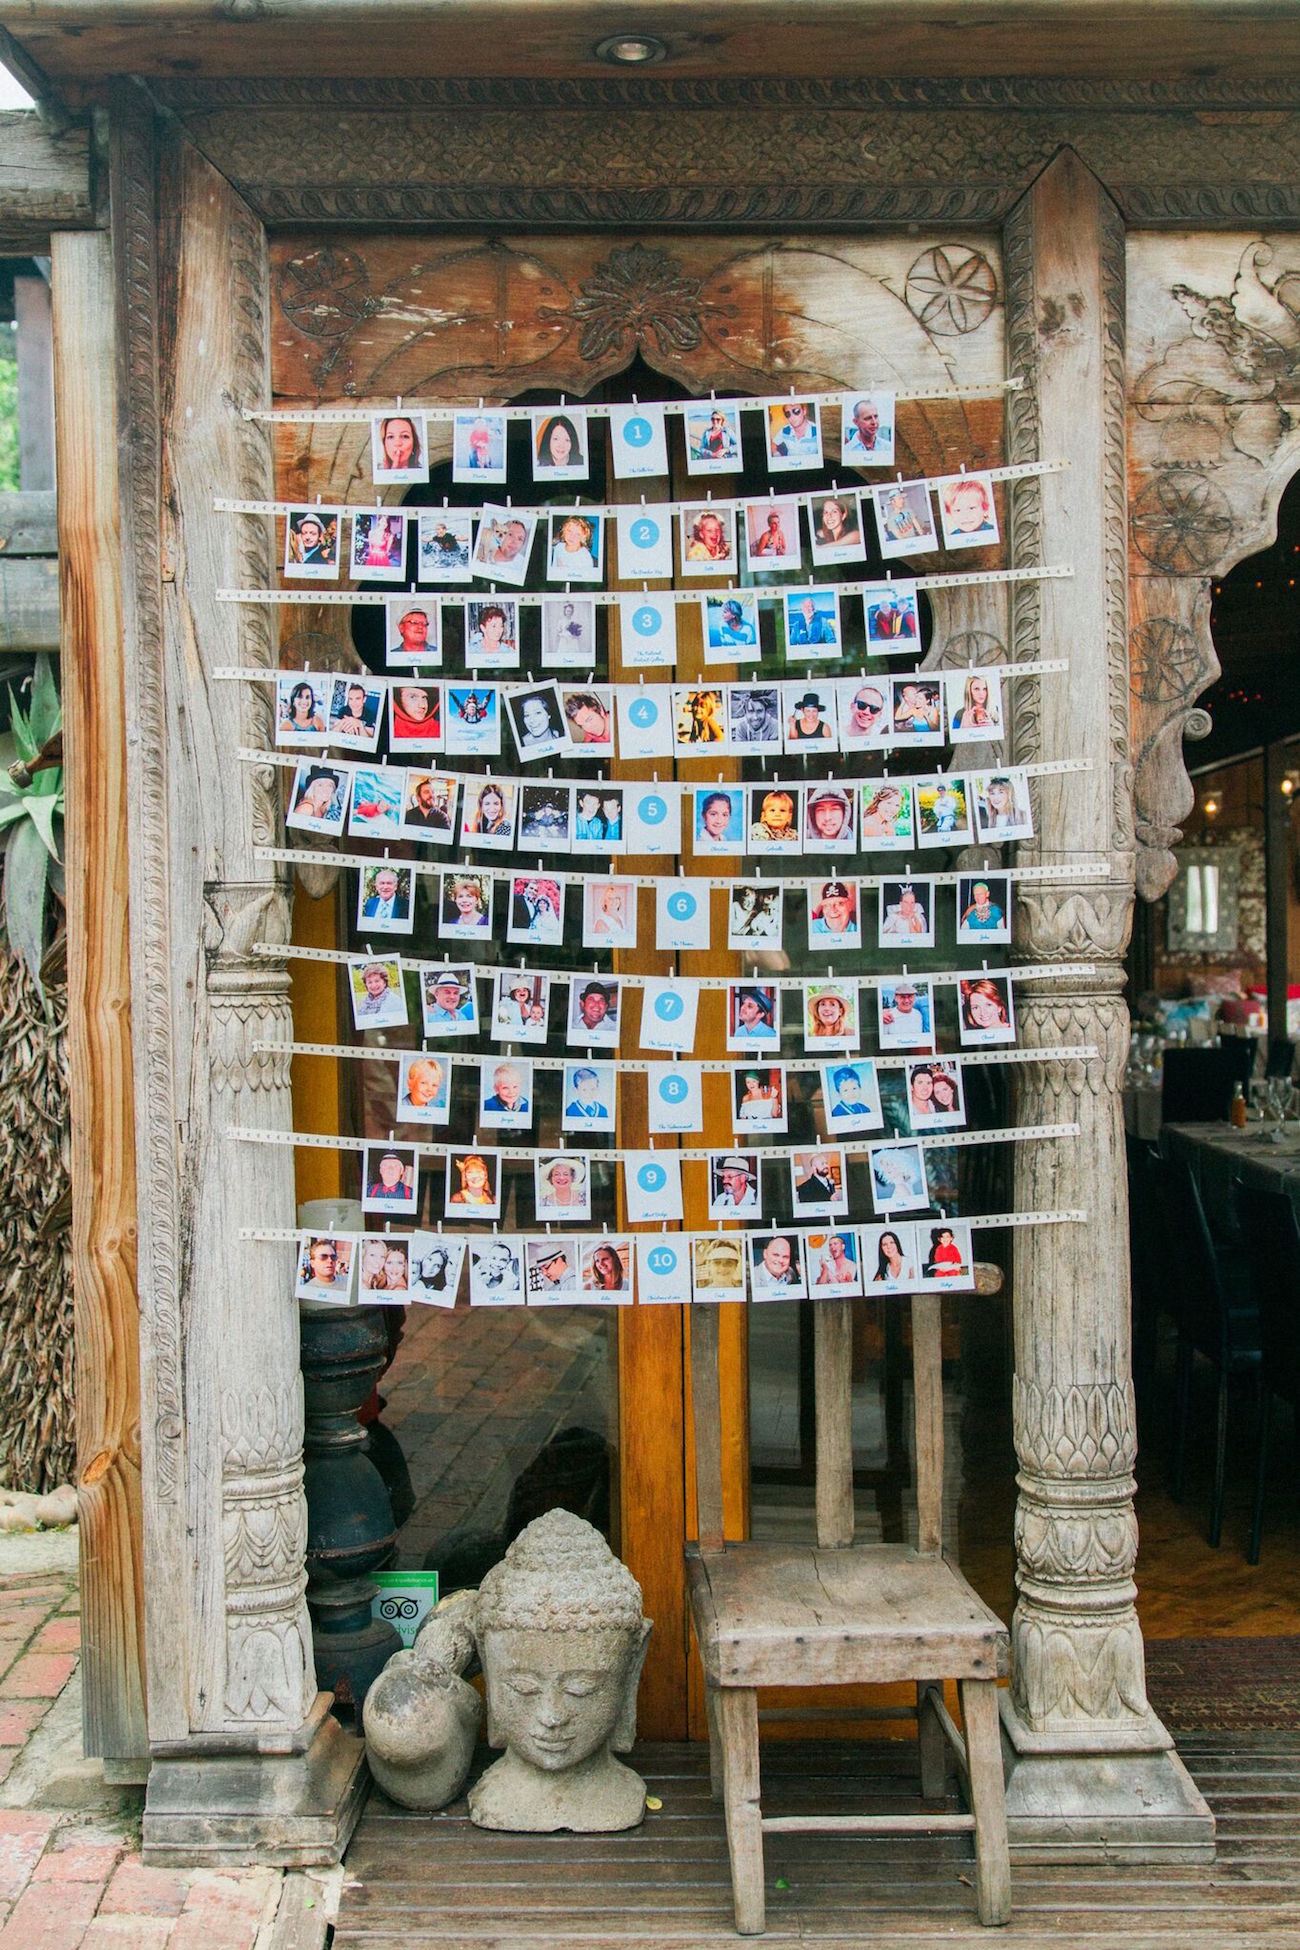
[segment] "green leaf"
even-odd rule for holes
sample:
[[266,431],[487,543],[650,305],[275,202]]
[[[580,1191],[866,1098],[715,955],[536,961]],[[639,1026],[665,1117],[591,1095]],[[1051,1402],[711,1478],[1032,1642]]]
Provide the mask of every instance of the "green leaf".
[[37,747],[32,740],[28,720],[17,700],[11,687],[9,693],[10,716],[16,756],[28,763],[35,756]]
[[15,828],[7,844],[4,867],[4,919],[11,948],[25,960],[39,988],[42,957],[49,857],[41,837],[34,825],[26,823]]
[[62,722],[61,705],[49,655],[41,654],[36,657],[31,687],[30,733],[35,745],[41,746],[60,729]]
[[55,821],[59,818],[59,806],[56,799],[29,793],[24,796],[24,808],[50,855],[57,859],[59,855],[59,847],[54,830]]

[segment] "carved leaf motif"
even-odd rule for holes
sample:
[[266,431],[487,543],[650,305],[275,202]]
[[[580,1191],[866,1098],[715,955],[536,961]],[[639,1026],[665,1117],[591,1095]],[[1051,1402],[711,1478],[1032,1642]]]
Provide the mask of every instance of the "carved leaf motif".
[[1022,1602],[1013,1618],[1013,1695],[1023,1720],[1037,1731],[1053,1721],[1071,1723],[1088,1718],[1112,1723],[1130,1718],[1145,1724],[1149,1718],[1140,1627],[1130,1606],[1124,1616],[1099,1628],[1085,1615],[1045,1624]]
[[568,308],[538,307],[538,319],[567,320],[580,325],[579,350],[581,358],[595,362],[613,351],[621,351],[629,340],[636,349],[651,341],[660,355],[689,352],[699,345],[703,334],[701,311],[703,306],[701,281],[682,272],[667,251],[636,244],[615,249],[579,286],[579,295]]
[[305,1641],[304,1613],[297,1621],[245,1619],[232,1621],[228,1636],[228,1672],[225,1696],[226,1712],[234,1719],[247,1722],[281,1717],[291,1726],[300,1724],[310,1707],[308,1676],[312,1671]]
[[1208,573],[1230,538],[1234,527],[1233,514],[1225,497],[1201,471],[1188,468],[1166,468],[1155,475],[1134,503],[1130,523],[1134,545],[1144,558],[1166,573],[1177,575]]
[[364,262],[356,252],[323,247],[293,258],[283,267],[279,281],[279,303],[287,319],[305,336],[330,342],[345,336],[374,309]]
[[1102,1477],[1130,1472],[1137,1455],[1131,1384],[1041,1386],[1013,1377],[1013,1416],[1017,1454],[1025,1466],[1048,1476]]
[[935,246],[917,258],[906,275],[905,302],[925,331],[933,337],[961,337],[977,329],[991,313],[997,300],[997,279],[992,264],[982,251],[965,247]]

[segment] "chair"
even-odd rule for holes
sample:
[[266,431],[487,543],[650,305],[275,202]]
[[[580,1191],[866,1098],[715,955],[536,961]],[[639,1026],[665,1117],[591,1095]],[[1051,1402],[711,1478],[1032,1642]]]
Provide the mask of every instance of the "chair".
[[1300,1227],[1292,1200],[1286,1192],[1266,1191],[1240,1185],[1237,1202],[1255,1299],[1259,1309],[1260,1344],[1262,1350],[1255,1492],[1248,1556],[1250,1564],[1259,1563],[1270,1422],[1273,1401],[1276,1397],[1289,1401],[1300,1414]]
[[[996,1680],[1009,1669],[1009,1635],[942,1551],[943,1425],[939,1296],[912,1296],[918,1545],[854,1546],[853,1467],[851,1436],[851,1300],[816,1302],[816,1546],[724,1542],[717,1311],[706,1305],[691,1310],[691,1354],[699,1542],[686,1551],[690,1604],[705,1671],[713,1793],[723,1799],[737,1931],[745,1936],[765,1930],[763,1839],[767,1833],[908,1834],[974,1832],[978,1915],[982,1924],[1003,1924],[1010,1914],[1010,1876]],[[765,1816],[760,1806],[759,1687],[881,1684],[915,1682],[917,1706],[879,1709],[889,1717],[917,1719],[921,1797],[932,1800],[943,1792],[945,1736],[965,1777],[971,1813]],[[959,1732],[944,1704],[943,1680],[958,1681],[965,1732]],[[997,1291],[1001,1273],[981,1266],[981,1291]]]
[[1208,1542],[1215,1548],[1220,1544],[1225,1480],[1229,1380],[1240,1375],[1252,1375],[1258,1388],[1261,1359],[1258,1310],[1248,1291],[1240,1247],[1215,1248],[1192,1171],[1186,1163],[1161,1159],[1150,1166],[1162,1221],[1166,1267],[1166,1292],[1178,1335],[1175,1451],[1170,1494],[1180,1500],[1184,1485],[1191,1370],[1195,1354],[1200,1353],[1217,1370],[1218,1388],[1214,1474]]
[[1162,1060],[1161,1123],[1221,1121],[1226,1118],[1236,1083],[1247,1090],[1254,1065],[1255,1038],[1228,1038],[1221,1045],[1201,1048],[1166,1048]]

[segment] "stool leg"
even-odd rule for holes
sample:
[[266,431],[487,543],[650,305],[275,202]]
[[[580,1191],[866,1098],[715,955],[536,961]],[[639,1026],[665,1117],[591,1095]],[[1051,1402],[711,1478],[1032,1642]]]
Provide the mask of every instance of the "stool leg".
[[765,1896],[760,1803],[757,1695],[754,1689],[722,1688],[718,1694],[718,1709],[724,1756],[724,1809],[732,1878],[736,1928],[740,1935],[762,1934],[765,1928]]
[[1172,1501],[1179,1502],[1183,1494],[1185,1477],[1186,1441],[1192,1359],[1191,1344],[1180,1335],[1177,1348],[1176,1371],[1176,1391],[1174,1452],[1169,1493]]
[[929,1698],[930,1682],[922,1681],[916,1685],[919,1754],[922,1798],[926,1800],[942,1799],[944,1793],[946,1776],[946,1742],[944,1732]]
[[996,1683],[988,1680],[959,1681],[966,1742],[971,1810],[975,1822],[977,1907],[980,1923],[995,1926],[1009,1921],[1011,1905],[1010,1868],[1005,1806],[1005,1794]]
[[1272,1396],[1267,1386],[1261,1386],[1258,1407],[1258,1440],[1255,1490],[1247,1562],[1256,1566],[1260,1560],[1264,1501],[1267,1476],[1268,1446]]
[[1217,1402],[1215,1467],[1208,1541],[1212,1547],[1219,1548],[1221,1537],[1226,1468],[1226,1447],[1228,1408],[1228,1374],[1225,1366],[1220,1372]]
[[712,1798],[719,1801],[724,1795],[724,1762],[717,1689],[706,1685],[705,1699],[709,1738],[710,1784]]

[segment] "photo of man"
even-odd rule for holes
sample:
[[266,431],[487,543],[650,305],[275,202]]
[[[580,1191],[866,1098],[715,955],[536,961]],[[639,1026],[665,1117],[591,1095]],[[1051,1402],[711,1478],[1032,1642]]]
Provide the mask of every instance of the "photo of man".
[[619,1032],[619,984],[616,979],[606,978],[582,982],[576,979],[570,982],[570,1007],[568,1025],[568,1040],[571,1045],[617,1047]]
[[827,1146],[816,1150],[795,1152],[790,1163],[793,1202],[798,1211],[809,1216],[828,1216],[846,1213],[848,1208],[845,1154],[840,1148]]
[[894,465],[894,437],[895,395],[886,391],[863,395],[845,394],[841,410],[841,459],[846,464],[861,467]]
[[367,1145],[363,1153],[362,1208],[367,1211],[411,1213],[415,1207],[418,1177],[417,1154],[413,1147]]
[[708,1214],[711,1219],[735,1217],[758,1217],[761,1212],[759,1184],[759,1163],[756,1154],[712,1154],[709,1161],[710,1192]]
[[727,687],[727,719],[730,738],[733,744],[753,750],[780,751],[782,742],[779,695],[775,686],[737,685]]
[[928,1052],[933,1050],[933,1008],[930,982],[920,982],[904,977],[881,985],[877,992],[879,1041],[882,1049],[911,1049]]
[[389,667],[435,666],[441,663],[441,647],[439,633],[439,609],[437,598],[422,598],[417,602],[408,597],[386,598],[386,659]]
[[779,1050],[779,990],[774,986],[751,984],[730,984],[727,990],[728,1050],[744,1052],[758,1047]]
[[800,1235],[793,1233],[775,1233],[771,1235],[754,1237],[749,1240],[750,1270],[750,1290],[755,1300],[802,1299],[808,1297]]
[[767,402],[765,407],[768,437],[768,463],[770,471],[777,472],[820,467],[822,463],[822,445],[817,403],[814,399],[790,398]]
[[525,1241],[528,1295],[529,1305],[570,1302],[579,1294],[579,1259],[577,1242],[567,1238],[547,1237],[541,1240],[531,1239]]
[[453,834],[458,780],[453,777],[407,769],[401,830],[434,843],[449,844]]
[[287,517],[284,574],[286,578],[313,579],[337,579],[339,572],[339,535],[343,512],[336,508],[309,507],[290,510]]
[[356,1241],[350,1236],[305,1234],[300,1242],[295,1298],[335,1304],[347,1304],[350,1295]]
[[357,924],[360,931],[410,933],[413,927],[412,875],[409,867],[398,867],[383,863],[362,870],[359,876]]
[[473,969],[467,966],[445,967],[421,970],[421,988],[423,1011],[423,1028],[425,1036],[456,1036],[475,1034],[478,1028],[477,991]]

